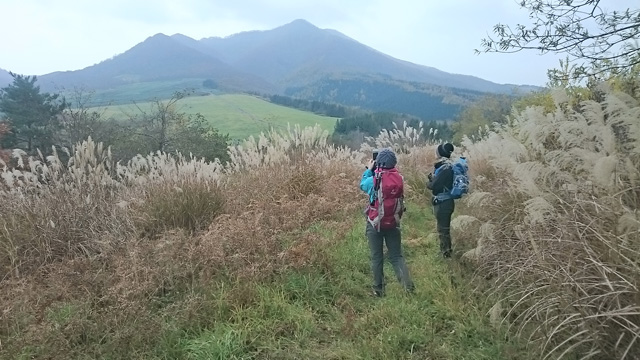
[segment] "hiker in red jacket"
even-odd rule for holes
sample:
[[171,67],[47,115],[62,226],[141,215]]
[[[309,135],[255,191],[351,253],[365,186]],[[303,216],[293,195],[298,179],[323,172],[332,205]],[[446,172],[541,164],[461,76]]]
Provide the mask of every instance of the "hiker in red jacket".
[[414,292],[414,286],[402,253],[401,241],[400,220],[405,210],[403,199],[403,177],[395,168],[397,161],[395,153],[389,149],[381,149],[375,159],[370,161],[362,176],[360,188],[369,195],[369,204],[366,210],[367,219],[366,232],[371,253],[371,267],[373,274],[373,296],[383,297],[385,288],[383,270],[383,243],[386,243],[389,259],[392,265],[396,276],[407,292]]

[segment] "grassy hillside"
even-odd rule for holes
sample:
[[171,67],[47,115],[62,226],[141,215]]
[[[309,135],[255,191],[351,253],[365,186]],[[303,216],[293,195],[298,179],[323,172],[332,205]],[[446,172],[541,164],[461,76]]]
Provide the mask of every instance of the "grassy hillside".
[[409,114],[420,118],[426,121],[435,121],[452,120],[460,113],[463,107],[482,97],[483,93],[476,91],[443,87],[435,85],[413,82],[395,80],[379,76],[345,76],[335,77],[325,77],[309,85],[286,88],[285,94],[292,97],[331,103],[338,103],[343,105],[367,109],[378,112],[388,112]]
[[[95,106],[112,104],[113,105],[131,104],[132,101],[145,101],[155,98],[168,98],[177,91],[181,91],[185,89],[194,89],[197,91],[203,91],[202,84],[204,79],[200,78],[186,78],[175,81],[164,81],[142,82],[128,84],[106,89],[95,89],[93,94],[90,100]],[[70,97],[73,92],[68,92],[63,94]]]
[[433,215],[424,185],[425,173],[434,166],[434,144],[417,141],[410,128],[381,134],[368,147],[394,146],[405,181],[408,211],[402,225],[405,254],[417,288],[414,295],[403,294],[387,266],[387,297],[380,299],[368,296],[371,278],[362,209],[367,197],[357,188],[369,150],[335,149],[316,127],[246,142],[230,149],[231,161],[224,169],[219,164],[155,154],[115,166],[108,151],[88,140],[76,149],[67,168],[55,155],[42,162],[32,157],[19,169],[0,169],[0,301],[0,359],[394,359],[634,359],[639,352],[640,219],[637,212],[640,196],[640,103],[625,94],[604,93],[604,99],[584,101],[578,110],[568,105],[568,96],[558,97],[558,109],[546,115],[543,108],[527,108],[504,127],[491,131],[475,142],[466,140],[456,153],[469,155],[472,192],[457,203],[453,224],[454,256],[448,260],[438,258]]
[[[487,302],[472,291],[476,284],[455,258],[448,262],[437,257],[437,244],[432,234],[434,221],[426,197],[410,184],[422,183],[416,176],[433,158],[433,151],[421,150],[398,156],[407,180],[408,211],[403,227],[405,254],[417,287],[415,295],[404,294],[387,266],[387,296],[381,299],[369,297],[370,276],[368,251],[361,208],[366,197],[358,188],[364,154],[333,148],[309,129],[261,140],[262,149],[250,140],[233,151],[234,164],[224,172],[214,164],[154,155],[122,166],[113,174],[108,153],[89,141],[76,150],[71,168],[63,168],[57,160],[45,169],[33,158],[34,171],[45,171],[51,182],[37,194],[33,190],[42,186],[29,170],[0,170],[0,178],[9,188],[22,187],[25,193],[0,190],[6,205],[0,208],[0,302],[4,313],[0,320],[0,359],[466,359],[528,359],[519,345],[491,326]],[[18,185],[13,178],[25,179]]]
[[[389,112],[410,114],[426,121],[437,120],[437,121],[454,119],[464,107],[486,94],[474,91],[441,87],[440,86],[399,81],[372,76],[366,77],[351,77],[325,78],[311,85],[286,89],[286,96],[306,100],[357,108],[377,112]],[[244,92],[203,88],[203,78],[185,78],[177,81],[158,81],[134,83],[106,89],[96,89],[91,98],[91,104],[95,106],[116,105],[130,105],[133,101],[142,102],[157,98],[169,98],[174,92],[192,88],[197,95],[217,95]],[[73,93],[67,92],[66,97],[72,97]]]
[[[283,130],[287,128],[287,123],[292,125],[298,124],[302,127],[318,125],[323,129],[332,133],[336,119],[290,108],[270,103],[253,96],[238,94],[225,94],[223,95],[212,95],[188,97],[179,102],[179,110],[190,114],[201,113],[216,127],[224,133],[228,133],[233,139],[239,139],[258,134],[262,131],[267,131],[271,128],[278,130]],[[115,118],[126,119],[128,114],[135,114],[140,111],[133,105],[116,105],[105,108],[105,116],[111,116]],[[140,103],[139,106],[143,109],[149,108],[149,103]]]

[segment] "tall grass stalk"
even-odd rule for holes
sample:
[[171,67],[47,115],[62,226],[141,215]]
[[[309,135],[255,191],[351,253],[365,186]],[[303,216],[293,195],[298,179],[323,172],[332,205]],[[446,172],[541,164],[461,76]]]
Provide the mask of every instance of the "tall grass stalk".
[[477,243],[478,273],[493,280],[494,285],[490,291],[506,310],[502,314],[504,324],[529,337],[532,346],[547,358],[585,358],[634,359],[640,352],[640,225],[638,210],[640,196],[640,105],[627,94],[607,92],[602,102],[584,101],[578,111],[566,106],[567,96],[556,96],[557,110],[546,115],[542,108],[531,107],[512,115],[509,123],[489,132],[479,141],[464,140],[473,175],[474,192],[461,207],[465,220],[457,223],[456,239]]

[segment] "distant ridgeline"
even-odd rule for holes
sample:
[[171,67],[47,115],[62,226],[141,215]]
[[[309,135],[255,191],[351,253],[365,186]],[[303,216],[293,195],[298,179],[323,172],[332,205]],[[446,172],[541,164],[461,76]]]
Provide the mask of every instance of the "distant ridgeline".
[[[445,129],[446,124],[456,120],[467,106],[489,93],[513,95],[534,90],[531,86],[494,83],[474,76],[447,73],[438,69],[409,62],[387,55],[332,29],[321,29],[302,18],[270,30],[243,32],[222,38],[211,37],[198,40],[179,34],[170,35],[155,34],[122,53],[80,70],[55,72],[37,77],[42,91],[73,93],[77,87],[92,92],[85,105],[101,106],[170,98],[175,91],[194,90],[193,95],[247,94],[269,94],[259,96],[273,103],[335,118],[341,119],[336,126],[336,132],[354,133],[353,139],[364,134],[375,135],[381,128],[392,129],[392,122],[417,126],[423,120],[426,128],[432,127]],[[256,110],[248,121],[255,127],[255,119],[272,116]],[[8,80],[4,71],[0,70],[0,85]]]
[[327,103],[336,103],[377,112],[389,112],[413,115],[425,121],[450,121],[456,118],[461,111],[463,107],[482,97],[485,93],[472,90],[449,88],[421,83],[413,83],[389,79],[361,79],[323,79],[306,86],[290,87],[285,90],[285,94],[292,97]]

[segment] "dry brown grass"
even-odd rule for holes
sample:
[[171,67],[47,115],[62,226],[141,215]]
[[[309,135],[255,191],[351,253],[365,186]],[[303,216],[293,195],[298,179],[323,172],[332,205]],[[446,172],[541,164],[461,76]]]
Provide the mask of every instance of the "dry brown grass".
[[427,174],[433,171],[433,166],[436,161],[435,150],[436,144],[430,144],[419,147],[416,147],[406,154],[399,154],[398,159],[399,164],[398,168],[405,180],[405,195],[409,198],[415,198],[427,203],[432,193],[426,188]]
[[638,216],[640,177],[640,105],[627,95],[610,93],[602,103],[584,102],[581,111],[573,111],[559,103],[556,113],[544,115],[541,109],[529,108],[520,114],[516,114],[509,125],[488,134],[482,141],[466,143],[473,175],[474,191],[458,209],[455,238],[474,247],[479,275],[492,279],[491,298],[500,300],[503,323],[530,339],[530,346],[547,358],[635,359],[640,352],[640,222]]
[[209,286],[216,277],[261,279],[291,267],[322,261],[319,248],[324,240],[306,230],[314,223],[333,222],[336,229],[344,228],[345,216],[358,207],[362,198],[358,188],[362,155],[327,145],[326,136],[315,129],[298,129],[286,134],[266,134],[255,148],[251,140],[231,150],[238,162],[227,166],[163,154],[136,157],[125,165],[112,163],[109,150],[89,140],[72,149],[70,162],[62,164],[59,157],[16,159],[19,168],[0,170],[3,205],[0,209],[1,281],[0,357],[31,353],[61,358],[84,356],[99,358],[108,350],[134,357],[161,345],[162,339],[148,329],[162,329],[169,315],[186,328],[204,325],[208,320],[198,313],[204,302],[213,301],[189,295],[196,289]]
[[[4,168],[0,173],[3,180],[4,190],[0,194],[3,205],[0,209],[0,266],[2,279],[12,275],[18,277],[46,264],[80,256],[95,257],[108,252],[136,231],[127,210],[114,205],[119,199],[118,184],[109,177],[113,164],[109,162],[109,155],[107,151],[89,141],[76,149],[75,156],[71,157],[68,167],[63,167],[55,154],[47,160],[30,158],[26,163],[18,153],[18,169]],[[89,156],[91,160],[84,161]]]
[[[141,357],[164,343],[152,330],[175,326],[185,330],[215,327],[215,318],[228,317],[234,310],[199,291],[224,278],[238,285],[223,293],[238,309],[254,300],[256,290],[246,280],[259,281],[290,268],[325,265],[325,238],[307,229],[320,222],[340,233],[349,231],[348,216],[365,204],[358,186],[364,163],[373,148],[392,146],[398,153],[400,170],[405,177],[408,196],[428,201],[424,181],[435,160],[433,133],[425,141],[418,130],[403,127],[368,140],[359,152],[331,147],[321,129],[291,129],[285,134],[269,133],[230,149],[232,162],[224,166],[167,154],[142,155],[125,164],[114,164],[108,150],[89,140],[73,148],[65,165],[57,155],[44,159],[14,154],[15,168],[0,169],[0,309],[0,357],[35,356],[57,358]],[[454,237],[456,246],[474,250],[478,274],[492,282],[489,298],[501,303],[491,315],[530,340],[531,348],[549,358],[576,357],[631,359],[640,351],[640,222],[637,210],[640,191],[640,129],[640,106],[624,95],[609,95],[604,103],[585,103],[580,113],[563,108],[547,116],[534,107],[526,110],[503,128],[485,133],[483,139],[464,145],[472,173],[472,192],[458,206]]]
[[206,228],[223,211],[225,200],[225,194],[217,183],[209,183],[201,181],[191,181],[187,180],[178,182],[165,182],[152,184],[140,190],[142,200],[138,206],[134,206],[134,213],[139,214],[137,226],[146,234],[153,235],[172,229],[184,229],[193,233]]
[[129,214],[124,210],[117,207],[109,206],[112,201],[111,195],[93,191],[90,196],[73,193],[57,188],[39,196],[14,199],[4,199],[3,208],[0,212],[0,243],[2,247],[2,258],[0,262],[3,278],[12,275],[17,276],[32,271],[45,264],[79,256],[94,257],[106,253],[133,234],[135,230]]
[[[269,171],[262,171],[248,177],[254,179],[252,188],[257,189],[256,194],[260,194],[261,189],[260,182],[272,189],[262,198],[249,197],[242,190],[229,206],[238,210],[243,202],[246,207],[241,211],[225,215],[211,225],[208,232],[199,239],[202,248],[197,251],[201,254],[207,254],[202,261],[213,262],[220,261],[251,276],[267,275],[272,271],[282,267],[282,260],[286,260],[291,253],[287,252],[288,246],[284,237],[293,237],[294,248],[298,248],[298,237],[305,238],[301,233],[314,223],[344,219],[345,215],[353,212],[361,203],[357,185],[357,176],[351,170],[348,177],[345,173],[329,174],[318,186],[316,195],[312,193],[304,197],[299,193],[293,196],[289,193],[286,180],[280,183],[281,189],[273,188],[274,182],[265,183],[264,177]],[[287,176],[290,180],[299,176],[295,171]],[[279,181],[278,177],[273,174],[271,181]],[[312,254],[298,253],[302,256],[311,256]],[[247,183],[238,185],[245,187]],[[296,262],[300,260],[290,259]]]

